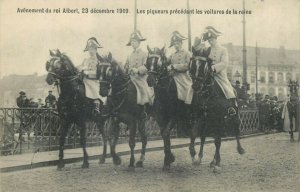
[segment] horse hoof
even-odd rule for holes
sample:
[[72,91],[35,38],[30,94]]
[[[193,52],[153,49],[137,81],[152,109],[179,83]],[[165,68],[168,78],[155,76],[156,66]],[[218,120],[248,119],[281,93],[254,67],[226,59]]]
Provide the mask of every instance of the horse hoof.
[[176,162],[175,161],[175,157],[171,152],[170,157],[170,163]]
[[130,172],[134,172],[135,171],[135,167],[134,166],[130,166],[129,164],[128,171]]
[[245,151],[242,147],[238,147],[237,150],[240,155],[246,154],[245,153]]
[[216,164],[215,160],[213,160],[210,164],[210,168],[214,168]]
[[199,166],[201,163],[201,159],[196,159],[194,160],[193,160],[192,164],[195,166]]
[[143,167],[143,161],[139,161],[136,163],[136,167],[141,168]]
[[220,174],[221,172],[221,167],[216,165],[215,167],[214,165],[214,169],[213,172],[217,174]]
[[58,163],[57,168],[58,172],[59,171],[63,170],[61,169],[64,168],[65,164],[63,163]]
[[85,163],[84,164],[83,162],[82,169],[88,169],[89,167],[89,163],[87,162]]
[[170,167],[172,166],[168,165],[164,165],[162,170],[165,172],[166,172],[170,171]]
[[99,164],[104,164],[105,162],[105,158],[100,158],[99,160]]
[[122,161],[120,157],[118,156],[117,156],[113,158],[113,161],[114,165],[120,165]]

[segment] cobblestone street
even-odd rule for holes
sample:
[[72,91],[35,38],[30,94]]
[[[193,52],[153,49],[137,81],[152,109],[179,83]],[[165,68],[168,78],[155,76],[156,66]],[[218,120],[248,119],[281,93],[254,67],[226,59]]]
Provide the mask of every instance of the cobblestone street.
[[[67,164],[65,168],[61,171],[57,171],[55,166],[34,169],[30,170],[5,173],[1,173],[1,191],[5,192],[14,191],[54,191],[109,191],[116,192],[129,191],[150,192],[154,191],[167,192],[214,191],[243,192],[266,191],[285,192],[300,191],[300,151],[298,142],[290,143],[288,133],[278,133],[262,136],[247,138],[241,140],[242,144],[246,151],[245,155],[239,155],[236,150],[236,141],[226,141],[222,143],[221,154],[222,174],[216,174],[209,168],[209,164],[213,157],[214,149],[214,144],[207,144],[204,149],[205,152],[202,164],[196,167],[191,164],[191,160],[188,148],[182,148],[173,150],[176,160],[172,167],[170,172],[162,172],[163,155],[163,151],[153,152],[146,153],[146,159],[144,163],[145,168],[136,168],[134,172],[129,172],[127,168],[129,161],[129,156],[122,156],[122,164],[115,168],[110,158],[104,165],[99,165],[97,161],[90,161],[90,168],[86,170],[81,170],[81,163]],[[139,159],[138,154],[135,159]]]

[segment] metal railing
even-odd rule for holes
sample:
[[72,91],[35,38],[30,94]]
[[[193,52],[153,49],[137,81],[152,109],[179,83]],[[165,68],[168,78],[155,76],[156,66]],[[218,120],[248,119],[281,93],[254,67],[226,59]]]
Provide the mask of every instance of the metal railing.
[[[61,123],[55,109],[33,108],[0,108],[0,155],[10,155],[28,152],[33,152],[37,150],[44,151],[57,150],[59,146],[59,142]],[[259,119],[258,111],[255,109],[240,110],[241,124],[240,128],[243,135],[259,132]],[[94,122],[86,122],[87,129],[86,134],[87,142],[87,146],[98,146],[102,144],[102,137],[99,130]],[[69,130],[66,138],[65,147],[68,148],[75,148],[80,147],[78,130],[75,125],[72,125]],[[155,121],[146,121],[146,130],[149,140],[157,139],[161,139],[159,126],[158,126]],[[125,125],[120,126],[120,136],[119,143],[127,142],[128,131]],[[171,134],[172,137],[176,137],[177,133],[175,128]],[[137,134],[137,139],[139,138],[139,134]]]

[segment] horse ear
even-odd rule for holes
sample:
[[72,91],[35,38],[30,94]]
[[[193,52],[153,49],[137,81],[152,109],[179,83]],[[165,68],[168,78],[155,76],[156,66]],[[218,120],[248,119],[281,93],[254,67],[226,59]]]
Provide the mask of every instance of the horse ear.
[[57,55],[60,56],[62,55],[60,51],[59,50],[58,48],[57,51]]
[[161,50],[161,53],[164,54],[165,54],[165,46],[166,46],[165,44]]
[[109,52],[108,57],[108,58],[111,63],[112,59],[112,55],[111,52]]
[[151,55],[152,51],[149,46],[148,44],[147,47],[148,53],[150,53]]
[[54,54],[52,50],[49,50],[50,56],[54,56]]

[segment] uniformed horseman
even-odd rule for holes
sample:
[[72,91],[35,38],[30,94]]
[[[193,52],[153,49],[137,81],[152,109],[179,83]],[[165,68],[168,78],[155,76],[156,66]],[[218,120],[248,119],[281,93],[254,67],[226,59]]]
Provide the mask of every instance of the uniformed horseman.
[[147,53],[143,51],[140,47],[141,42],[147,40],[141,35],[140,31],[137,30],[131,34],[127,46],[131,46],[133,48],[133,52],[128,56],[124,67],[125,68],[125,72],[130,75],[131,80],[135,86],[137,90],[137,104],[142,108],[146,105],[148,106],[153,104],[154,94],[154,93],[153,89],[148,86],[147,81],[147,69],[145,66],[147,58]]
[[89,55],[89,57],[84,59],[82,65],[78,66],[78,70],[83,72],[84,76],[83,80],[85,87],[85,93],[86,97],[94,100],[94,113],[96,114],[100,114],[100,106],[101,100],[105,105],[106,101],[106,97],[101,97],[99,93],[99,83],[96,77],[96,75],[97,65],[100,64],[101,60],[101,56],[98,54],[97,49],[102,47],[98,42],[96,38],[92,37],[88,39],[84,52],[88,51]]
[[174,47],[175,51],[168,59],[169,64],[167,69],[172,77],[173,77],[176,88],[169,89],[177,92],[170,95],[177,95],[178,101],[175,107],[177,118],[178,135],[185,136],[183,135],[188,135],[189,128],[190,128],[189,124],[190,112],[190,105],[192,101],[193,93],[192,84],[192,80],[188,73],[191,54],[187,51],[182,48],[183,40],[188,39],[183,36],[177,31],[174,31],[172,34],[171,40],[169,48]]
[[178,99],[182,101],[187,104],[191,104],[192,96],[192,90],[191,86],[192,84],[192,80],[188,73],[191,54],[182,48],[183,40],[184,40],[188,39],[183,36],[177,31],[174,31],[171,38],[171,42],[169,48],[170,48],[174,46],[175,50],[176,51],[172,54],[171,54],[169,58],[169,62],[168,71],[171,71],[174,80],[176,85]]

